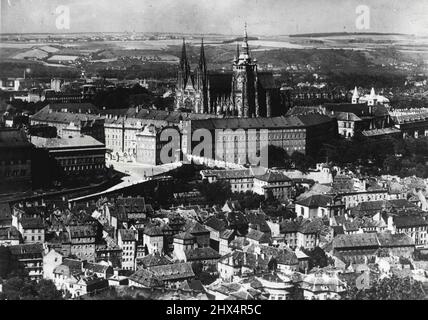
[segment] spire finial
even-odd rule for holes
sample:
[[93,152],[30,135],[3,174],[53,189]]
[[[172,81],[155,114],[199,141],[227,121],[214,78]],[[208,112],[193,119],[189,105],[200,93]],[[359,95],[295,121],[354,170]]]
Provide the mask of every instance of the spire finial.
[[246,54],[249,56],[249,50],[248,39],[247,26],[247,22],[245,22],[245,26],[244,31],[245,29],[244,35],[244,39],[243,48]]

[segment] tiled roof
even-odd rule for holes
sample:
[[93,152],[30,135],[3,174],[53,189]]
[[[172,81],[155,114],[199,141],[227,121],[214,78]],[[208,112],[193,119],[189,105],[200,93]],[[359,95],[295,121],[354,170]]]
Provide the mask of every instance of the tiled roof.
[[226,223],[222,220],[214,216],[212,216],[204,223],[205,225],[217,231],[224,231],[226,228]]
[[362,116],[369,116],[369,107],[366,103],[362,104],[342,103],[327,103],[322,106],[327,110],[327,111],[352,113],[359,117]]
[[44,250],[42,244],[21,244],[19,245],[9,246],[9,249],[12,255],[31,254],[42,254]]
[[397,228],[407,228],[421,226],[427,226],[428,224],[428,223],[423,217],[419,216],[412,215],[408,215],[406,216],[397,216],[393,218],[395,224]]
[[341,293],[346,290],[346,283],[338,278],[337,276],[333,275],[329,275],[323,272],[319,272],[315,273],[311,273],[304,276],[303,280],[300,285],[301,288],[312,292],[330,292]]
[[236,170],[204,170],[200,172],[207,176],[214,176],[218,178],[216,179],[237,179],[252,178],[254,175],[251,171],[250,169],[240,169]]
[[163,255],[158,254],[160,253],[155,253],[146,256],[137,260],[137,264],[142,265],[144,268],[156,266],[160,265],[171,264],[172,262],[167,258]]
[[186,257],[188,261],[203,260],[215,259],[219,259],[221,257],[219,253],[217,251],[210,247],[206,247],[202,248],[196,248],[185,252]]
[[209,233],[209,232],[203,225],[196,221],[192,220],[188,220],[185,227],[185,231],[188,232],[192,234]]
[[263,232],[257,230],[251,229],[246,236],[249,239],[257,241],[260,243],[269,243],[271,239],[270,238],[269,234],[267,234]]
[[155,237],[156,236],[163,236],[164,234],[163,229],[161,227],[157,226],[149,226],[144,229],[144,234],[148,235],[149,236]]
[[324,195],[318,194],[320,195],[313,195],[306,198],[297,202],[295,203],[310,208],[325,207],[329,205],[332,204],[333,200],[333,196]]
[[195,238],[191,233],[187,232],[182,232],[174,236],[175,239],[188,240],[195,239]]
[[410,246],[414,246],[415,244],[412,238],[408,236],[405,234],[394,234],[387,232],[383,232],[385,233],[380,233],[379,232],[378,237],[381,247],[391,247]]
[[95,273],[106,273],[107,271],[110,267],[103,264],[95,263],[87,263],[84,268],[89,271],[91,271]]
[[362,121],[362,119],[357,116],[353,113],[347,112],[336,112],[335,111],[334,116],[337,120],[346,121]]
[[255,177],[256,179],[270,183],[277,182],[288,182],[292,180],[282,173],[269,171],[262,175],[260,175]]
[[378,239],[375,233],[364,233],[360,234],[350,234],[344,235],[346,234],[336,236],[333,240],[333,245],[334,249],[350,248],[369,247],[378,247],[379,243]]
[[88,237],[95,237],[95,232],[92,226],[88,225],[81,225],[77,226],[69,226],[70,234],[71,239],[77,238]]
[[190,122],[194,130],[201,128],[210,130],[219,129],[249,129],[254,128],[277,129],[281,128],[286,129],[303,128],[330,122],[334,121],[330,117],[319,114],[309,114],[305,115],[295,115],[286,117],[256,118],[234,118],[216,119],[198,120]]
[[164,265],[149,267],[148,270],[153,273],[155,277],[163,281],[179,280],[180,279],[191,278],[195,276],[192,268],[191,263],[177,263],[173,264]]
[[393,128],[385,128],[381,129],[375,129],[362,131],[362,134],[365,136],[369,137],[385,135],[392,134],[397,134],[401,132],[399,129]]
[[31,142],[38,148],[54,149],[82,148],[93,147],[104,147],[104,144],[98,141],[92,137],[85,135],[80,136],[68,137],[59,138],[61,137],[53,138],[46,138],[34,136],[31,138]]
[[48,105],[38,112],[31,117],[32,120],[47,122],[61,123],[68,124],[72,123],[79,124],[79,126],[81,122],[88,122],[95,121],[104,120],[97,115],[93,114],[72,113],[68,112],[63,112],[51,111]]
[[134,231],[133,230],[121,229],[119,231],[122,241],[134,241],[136,240]]
[[47,106],[50,110],[59,112],[66,109],[68,113],[86,113],[99,114],[99,110],[96,106],[91,103],[51,103]]
[[40,218],[30,218],[26,217],[28,218],[22,218],[20,222],[21,226],[22,224],[23,229],[44,229],[44,224],[42,219]]
[[141,269],[132,274],[129,278],[129,280],[131,280],[146,287],[152,288],[157,287],[163,287],[164,285],[163,281],[157,277],[154,273],[146,269]]

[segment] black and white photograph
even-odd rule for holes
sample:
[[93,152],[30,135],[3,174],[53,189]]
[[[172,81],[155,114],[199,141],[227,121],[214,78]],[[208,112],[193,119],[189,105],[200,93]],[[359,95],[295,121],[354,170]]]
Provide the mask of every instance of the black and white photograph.
[[280,309],[297,300],[369,300],[428,300],[428,0],[0,0],[0,300],[117,300],[164,301],[155,311],[164,319],[240,316],[273,318],[282,314]]

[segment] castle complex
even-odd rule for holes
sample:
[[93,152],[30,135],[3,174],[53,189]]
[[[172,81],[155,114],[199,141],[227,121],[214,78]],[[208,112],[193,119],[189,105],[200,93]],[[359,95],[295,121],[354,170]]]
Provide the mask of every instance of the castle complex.
[[208,72],[203,39],[201,45],[199,62],[193,73],[188,59],[184,39],[178,75],[175,100],[175,106],[176,110],[199,113],[215,114],[224,116],[245,118],[254,117],[267,117],[280,115],[280,88],[276,86],[271,72],[262,72],[258,70],[257,60],[251,56],[248,40],[246,29],[241,49],[238,44],[231,72]]

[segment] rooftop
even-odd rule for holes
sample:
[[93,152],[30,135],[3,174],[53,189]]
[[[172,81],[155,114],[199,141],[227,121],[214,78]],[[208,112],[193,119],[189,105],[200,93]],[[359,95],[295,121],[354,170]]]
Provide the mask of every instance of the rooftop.
[[39,148],[54,149],[59,149],[82,148],[105,147],[105,145],[97,140],[90,136],[84,135],[76,137],[71,137],[59,138],[61,137],[53,138],[47,138],[39,137],[35,136],[31,137],[31,141],[35,146]]

